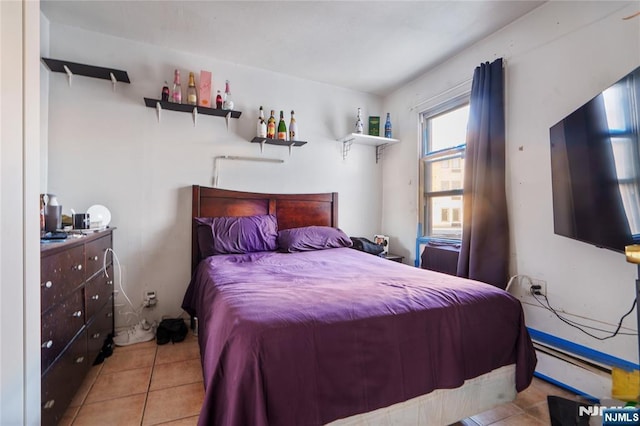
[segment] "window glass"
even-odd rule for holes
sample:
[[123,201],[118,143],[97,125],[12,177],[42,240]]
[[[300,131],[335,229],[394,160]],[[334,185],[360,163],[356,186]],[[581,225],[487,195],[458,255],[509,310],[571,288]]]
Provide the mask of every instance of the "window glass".
[[421,220],[424,237],[448,239],[461,239],[462,225],[465,140],[469,112],[468,95],[457,99],[445,105],[424,113],[422,117],[423,127],[423,133],[421,166],[423,179],[421,196],[423,208],[423,214]]

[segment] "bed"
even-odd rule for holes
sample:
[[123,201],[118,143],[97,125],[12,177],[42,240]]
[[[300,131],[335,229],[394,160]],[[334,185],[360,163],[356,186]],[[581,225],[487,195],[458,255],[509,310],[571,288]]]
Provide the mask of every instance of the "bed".
[[[198,335],[206,394],[199,419],[199,425],[420,425],[449,424],[510,400],[531,383],[536,360],[519,301],[493,286],[408,266],[348,248],[348,244],[331,234],[329,248],[280,251],[290,243],[283,235],[308,238],[307,229],[324,235],[337,229],[338,194],[260,194],[193,186],[193,214],[192,279],[185,294],[183,308],[198,319]],[[276,223],[280,249],[211,255],[202,233],[235,217],[245,222],[262,217]],[[235,232],[238,228],[225,228],[225,235]]]

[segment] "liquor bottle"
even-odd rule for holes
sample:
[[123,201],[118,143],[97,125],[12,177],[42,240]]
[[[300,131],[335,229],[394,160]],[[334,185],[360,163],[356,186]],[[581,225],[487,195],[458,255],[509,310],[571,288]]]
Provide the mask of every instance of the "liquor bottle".
[[274,110],[271,110],[271,114],[268,120],[267,125],[267,138],[271,139],[275,139],[276,133],[276,127],[274,114]]
[[171,102],[177,103],[180,104],[181,102],[181,89],[180,76],[180,72],[177,68],[174,73],[174,79],[173,88],[171,94]]
[[298,132],[297,123],[294,116],[294,112],[292,109],[291,113],[291,117],[289,127],[289,139],[290,141],[299,140],[299,136]]
[[187,104],[192,105],[197,105],[197,94],[195,84],[194,73],[190,71],[189,75],[189,79],[187,91]]
[[392,127],[390,117],[390,113],[387,113],[385,125],[385,138],[392,138]]
[[161,100],[166,102],[169,101],[170,95],[169,85],[168,84],[166,80],[162,89]]
[[284,114],[282,110],[280,112],[280,118],[279,122],[278,127],[277,139],[284,140],[288,139],[287,138],[287,132],[286,125],[284,119]]
[[234,106],[230,91],[229,80],[226,80],[225,87],[225,91],[223,101],[223,109],[228,110],[232,110]]
[[260,106],[258,122],[257,123],[257,136],[261,138],[266,138],[267,136],[267,126],[264,117],[264,113],[263,108],[264,107]]
[[217,90],[216,103],[216,108],[218,109],[222,109],[223,106],[223,102],[220,90]]
[[361,134],[363,133],[363,123],[361,117],[361,108],[358,108],[357,113],[357,120],[355,126],[356,133]]

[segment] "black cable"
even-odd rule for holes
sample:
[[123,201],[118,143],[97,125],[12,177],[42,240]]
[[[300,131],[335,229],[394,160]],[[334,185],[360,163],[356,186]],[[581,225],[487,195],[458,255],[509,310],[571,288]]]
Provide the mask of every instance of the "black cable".
[[[595,327],[586,325],[570,319],[562,317],[563,318],[559,318],[570,325],[575,324],[573,325],[607,333],[611,333],[611,331],[602,329]],[[637,336],[637,333],[626,333],[624,332],[620,333],[619,330],[624,319],[627,316],[632,312],[636,302],[633,302],[631,310],[621,318],[620,322],[616,330],[613,335],[607,338],[613,337],[616,335],[620,335]],[[547,307],[541,304],[542,307],[552,312],[557,316],[561,316],[551,307],[547,297],[544,294],[545,300]],[[536,296],[534,293],[534,297]],[[540,303],[537,299],[536,300]]]
[[569,325],[581,331],[591,337],[601,341],[609,339],[619,335],[625,335],[636,336],[638,333],[620,333],[621,326],[625,318],[632,313],[637,304],[637,300],[635,298],[629,311],[622,316],[615,331],[611,334],[609,336],[601,337],[594,335],[583,329],[582,327],[596,330],[604,332],[609,332],[608,330],[604,330],[578,323],[574,321],[565,318],[558,313],[550,304],[546,295],[542,294],[546,302],[546,306],[542,304],[535,293],[532,293],[536,301],[545,309],[550,311],[559,319]]

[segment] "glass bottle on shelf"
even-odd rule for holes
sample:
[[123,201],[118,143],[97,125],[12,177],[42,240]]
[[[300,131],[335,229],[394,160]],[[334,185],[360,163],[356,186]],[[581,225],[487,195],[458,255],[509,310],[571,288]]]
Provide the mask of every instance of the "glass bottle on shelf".
[[267,136],[267,126],[264,117],[264,113],[263,108],[264,107],[260,106],[259,115],[257,125],[257,136],[261,138],[266,138]]
[[165,81],[162,89],[161,96],[161,100],[166,102],[169,101],[170,97],[170,90],[167,81]]
[[229,80],[226,80],[225,85],[225,90],[223,100],[223,109],[228,110],[233,110],[234,104],[231,96],[230,89]]
[[181,102],[181,89],[180,76],[180,72],[177,68],[174,73],[174,81],[170,101],[176,103],[180,104]]
[[277,139],[282,140],[287,140],[287,131],[285,122],[284,118],[284,114],[282,110],[280,112],[280,118],[279,122],[278,127]]
[[291,117],[289,127],[289,139],[290,141],[299,140],[299,137],[297,123],[294,116],[294,110],[292,110],[291,113]]
[[276,133],[276,126],[274,114],[274,110],[271,110],[271,114],[268,120],[267,127],[267,138],[271,139],[275,139]]
[[390,113],[387,113],[386,117],[385,128],[385,138],[392,138],[392,127],[390,117]]
[[363,132],[363,123],[361,117],[361,108],[358,108],[357,113],[357,118],[355,126],[355,133],[362,134]]
[[190,71],[189,75],[189,79],[187,91],[187,104],[192,105],[197,105],[197,95],[195,83],[194,73]]
[[218,109],[222,109],[223,107],[223,102],[220,90],[217,90],[216,103],[216,108]]

